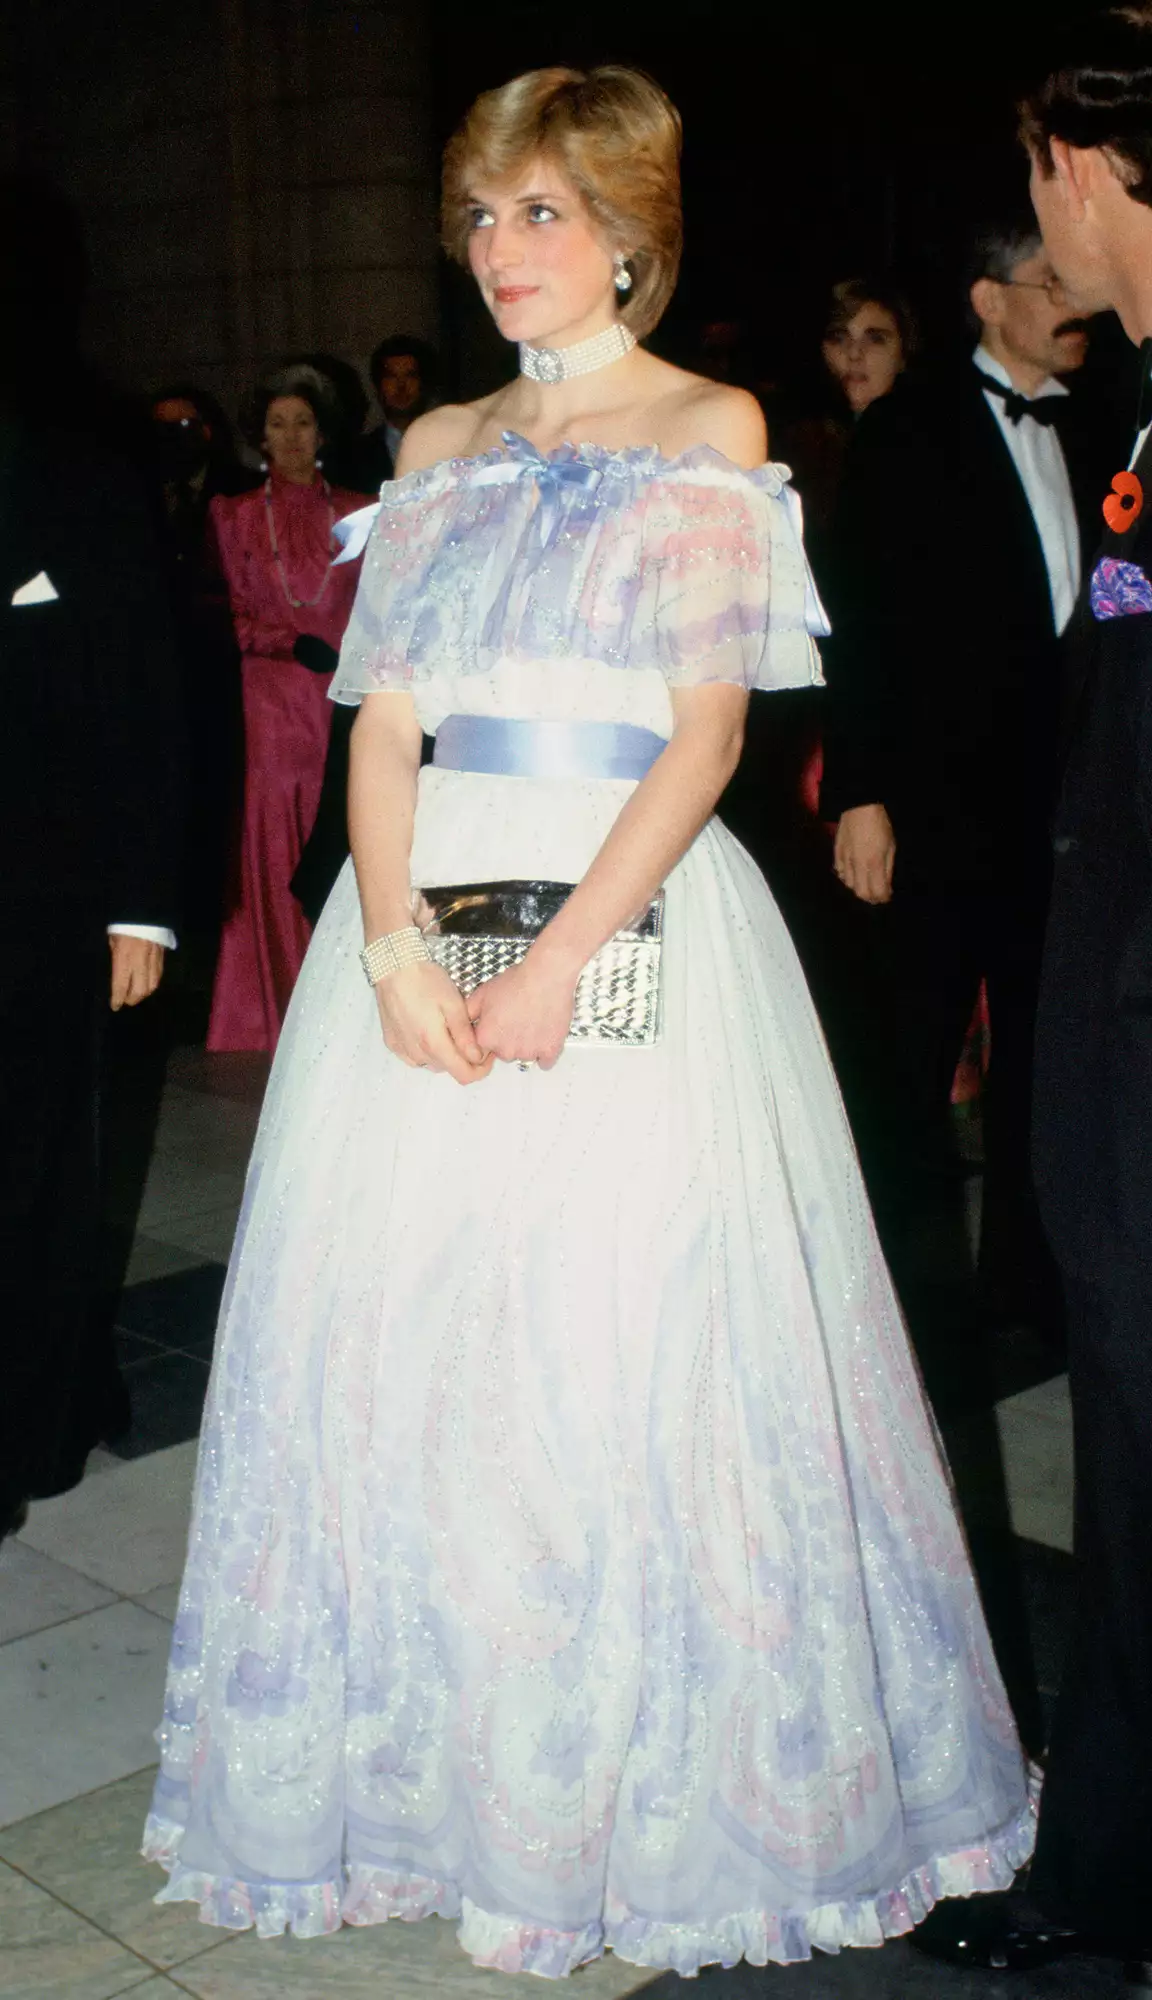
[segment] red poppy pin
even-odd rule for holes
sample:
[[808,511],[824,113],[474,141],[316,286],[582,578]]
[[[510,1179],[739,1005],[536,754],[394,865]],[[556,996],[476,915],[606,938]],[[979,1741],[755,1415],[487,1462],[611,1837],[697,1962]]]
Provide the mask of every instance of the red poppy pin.
[[1123,471],[1115,475],[1111,483],[1111,491],[1103,501],[1103,513],[1107,525],[1114,533],[1123,534],[1133,526],[1141,514],[1144,502],[1142,482],[1133,471]]

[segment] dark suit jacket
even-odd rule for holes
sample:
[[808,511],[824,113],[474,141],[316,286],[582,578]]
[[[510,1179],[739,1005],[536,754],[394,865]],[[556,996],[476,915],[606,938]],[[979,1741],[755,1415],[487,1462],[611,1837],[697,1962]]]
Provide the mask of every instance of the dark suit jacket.
[[[828,684],[822,812],[830,820],[852,806],[881,801],[893,820],[903,867],[942,879],[982,876],[1027,835],[1043,840],[1052,792],[1061,667],[1042,546],[1022,484],[971,362],[935,379],[905,380],[861,417],[845,466],[827,582],[834,636],[823,650]],[[1060,431],[1082,525],[1099,518],[1100,454],[1078,435],[1074,397]]]
[[170,510],[161,492],[157,504],[163,552],[172,566],[175,588],[193,598],[207,588],[214,592],[218,583],[226,600],[226,589],[209,538],[209,510],[212,499],[219,495],[230,497],[252,490],[261,483],[258,475],[228,460],[209,462],[198,490],[187,481],[187,503]]
[[377,495],[382,484],[394,477],[393,461],[387,438],[386,427],[382,424],[357,438],[345,440],[335,458],[330,447],[326,446],[324,455],[325,469],[334,482],[366,495]]
[[1037,1183],[1050,1235],[1066,1267],[1098,1282],[1152,1279],[1152,451],[1147,445],[1136,467],[1146,497],[1141,514],[1123,534],[1105,529],[1100,555],[1134,567],[1132,602],[1149,607],[1107,620],[1094,616],[1088,588],[1082,595],[1072,635],[1072,726],[1062,793],[1055,824],[1054,883],[1038,1029],[1035,1134]]
[[[94,938],[110,921],[174,926],[181,805],[181,733],[163,578],[147,499],[134,474],[101,447],[69,434],[24,430],[11,424],[0,428],[0,910],[4,919],[58,934],[65,949],[72,925]],[[12,594],[44,571],[56,593],[55,600],[14,608]]]

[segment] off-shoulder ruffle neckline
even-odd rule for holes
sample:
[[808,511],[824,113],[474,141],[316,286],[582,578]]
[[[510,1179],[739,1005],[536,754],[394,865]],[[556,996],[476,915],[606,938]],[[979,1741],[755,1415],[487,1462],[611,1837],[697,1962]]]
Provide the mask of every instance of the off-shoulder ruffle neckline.
[[659,476],[669,472],[719,470],[774,496],[792,479],[790,467],[770,460],[752,470],[738,465],[710,444],[695,446],[669,458],[654,444],[614,448],[590,442],[565,441],[545,452],[520,433],[504,431],[501,442],[482,453],[446,458],[402,476],[391,484],[391,491],[416,493],[426,486],[449,477],[464,478],[488,467],[520,461],[527,469],[535,461],[541,464],[583,464],[597,471],[629,470],[639,475]]

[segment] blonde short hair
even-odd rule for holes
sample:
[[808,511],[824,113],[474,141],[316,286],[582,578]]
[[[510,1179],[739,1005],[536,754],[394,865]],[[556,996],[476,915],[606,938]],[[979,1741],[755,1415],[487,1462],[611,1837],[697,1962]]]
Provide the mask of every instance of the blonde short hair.
[[678,112],[657,84],[637,69],[605,64],[586,72],[560,67],[532,71],[478,97],[446,148],[443,167],[442,238],[448,254],[468,265],[468,194],[478,180],[503,186],[539,156],[561,169],[615,250],[627,253],[633,288],[619,299],[619,315],[639,338],[657,325],[675,289],[682,245],[679,167],[682,128]]

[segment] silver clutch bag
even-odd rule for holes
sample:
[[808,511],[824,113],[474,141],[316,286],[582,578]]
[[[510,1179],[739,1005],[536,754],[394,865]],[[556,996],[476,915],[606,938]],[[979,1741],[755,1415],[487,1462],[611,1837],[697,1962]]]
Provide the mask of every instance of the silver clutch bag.
[[[416,890],[413,915],[434,957],[465,995],[525,957],[536,937],[567,900],[575,884],[542,881],[504,881]],[[586,966],[578,983],[568,1044],[649,1047],[659,1039],[661,1024],[661,967],[665,897],[661,890],[632,923],[619,931],[600,948]]]

